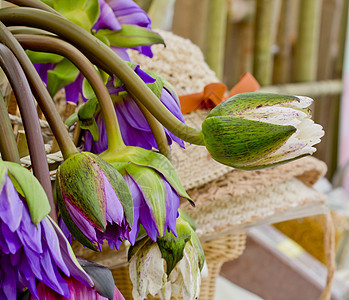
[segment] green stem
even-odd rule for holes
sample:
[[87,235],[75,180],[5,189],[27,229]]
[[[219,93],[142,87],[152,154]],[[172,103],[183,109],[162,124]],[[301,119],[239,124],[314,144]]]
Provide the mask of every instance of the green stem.
[[15,162],[20,164],[20,158],[17,147],[12,127],[11,122],[9,116],[7,112],[7,108],[2,94],[0,94],[0,150],[3,160]]
[[[21,46],[12,34],[8,30],[1,21],[0,23],[0,41],[8,47],[14,53],[22,67],[28,79],[35,97],[41,108],[54,133],[63,155],[65,159],[71,155],[78,152],[78,151],[71,139],[61,118],[55,107],[54,103],[48,91],[44,85],[41,79],[30,60]],[[14,8],[15,10],[20,9],[26,9],[24,8]],[[46,12],[44,13],[54,16],[54,15]],[[34,10],[28,8],[25,10]],[[4,10],[0,10],[1,13]]]
[[34,175],[36,176],[43,187],[46,193],[51,207],[50,216],[57,222],[57,216],[53,197],[52,188],[43,139],[34,101],[29,84],[19,62],[9,48],[2,44],[0,44],[0,64],[9,80],[17,100],[26,134]]
[[146,85],[140,77],[109,47],[77,25],[61,17],[47,12],[29,8],[19,8],[5,8],[0,11],[0,20],[4,22],[8,25],[14,25],[36,27],[53,32],[76,46],[82,52],[94,63],[110,74],[115,74],[125,84],[126,90],[135,95],[149,111],[153,114],[156,119],[175,135],[188,142],[199,145],[204,145],[203,135],[201,131],[186,125],[179,120],[167,109],[150,89]]
[[48,5],[40,1],[32,0],[5,0],[18,6],[35,8],[59,15],[61,16],[61,14],[54,9]]
[[49,52],[61,55],[69,59],[81,72],[89,82],[94,91],[101,106],[102,113],[104,118],[108,141],[108,151],[113,152],[125,147],[121,134],[115,110],[111,99],[107,89],[103,81],[98,72],[88,59],[77,49],[69,43],[54,37],[34,35],[23,35],[19,34],[14,36],[25,49],[42,52]]

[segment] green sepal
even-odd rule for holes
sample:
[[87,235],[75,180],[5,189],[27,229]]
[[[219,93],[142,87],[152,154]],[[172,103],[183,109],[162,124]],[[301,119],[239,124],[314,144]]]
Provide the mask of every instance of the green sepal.
[[122,24],[122,30],[114,31],[107,29],[102,29],[98,31],[98,34],[104,36],[109,41],[110,45],[123,48],[130,48],[140,46],[149,46],[155,44],[165,44],[163,38],[158,34],[148,29],[138,26],[134,25]]
[[87,99],[91,99],[96,97],[96,96],[93,89],[90,84],[86,78],[84,78],[83,81],[82,88],[83,96]]
[[255,109],[267,106],[272,106],[285,104],[286,103],[297,102],[301,101],[295,96],[284,95],[265,93],[242,93],[233,96],[227,99],[221,103],[211,110],[207,117],[208,118],[216,116],[225,116],[237,114],[240,115],[246,111]]
[[79,74],[79,70],[75,67],[76,66],[67,59],[63,59],[63,60],[59,62],[56,66],[54,70],[49,70],[48,73],[48,89],[52,97],[62,88],[71,83],[75,81]]
[[197,253],[199,261],[199,267],[200,271],[201,271],[203,267],[205,262],[205,258],[204,251],[202,247],[201,243],[197,235],[193,230],[192,232],[191,239],[190,241],[193,246],[195,249]]
[[78,118],[79,124],[82,129],[89,130],[92,135],[94,141],[98,141],[99,139],[99,129],[96,123],[94,116],[96,113],[100,108],[99,101],[95,98],[93,98],[89,100],[83,105],[82,105],[78,112]]
[[127,172],[134,180],[137,184],[140,189],[145,200],[146,201],[151,213],[151,217],[154,221],[156,225],[158,232],[159,236],[164,236],[166,217],[166,189],[164,185],[163,180],[159,174],[153,169],[135,165],[136,164],[127,164],[125,168]]
[[152,71],[146,70],[145,72],[156,80],[152,83],[148,83],[147,85],[152,91],[159,99],[161,98],[161,94],[164,84],[163,78],[158,74],[157,73]]
[[265,156],[281,147],[296,130],[294,126],[285,126],[231,117],[232,116],[220,116],[218,117],[210,117],[206,118],[202,125],[202,130],[206,147],[212,158],[223,164],[237,168],[243,168],[248,164],[257,161]]
[[149,236],[146,236],[142,238],[135,242],[135,244],[129,248],[128,253],[128,261],[130,261],[139,251],[141,249],[146,245],[150,245],[154,243],[150,238]]
[[107,224],[106,219],[106,207],[104,191],[104,182],[101,177],[102,170],[91,156],[86,152],[81,152],[71,156],[60,165],[57,171],[57,178],[60,190],[65,197],[63,198],[64,202],[68,201],[93,225],[100,230],[104,232]]
[[8,168],[8,173],[17,192],[24,197],[27,203],[33,224],[37,225],[51,210],[46,193],[39,182],[33,174],[28,170],[17,163],[7,162],[1,162]]
[[97,163],[109,181],[113,188],[117,196],[123,207],[126,220],[131,228],[133,224],[134,212],[133,199],[127,183],[121,174],[110,164],[105,161],[99,157],[91,153],[88,153]]
[[53,0],[39,0],[42,2],[48,5],[53,8]]
[[[94,36],[99,39],[99,40],[105,44],[110,47],[111,46],[110,43],[109,39],[103,34],[103,29],[101,30],[100,30],[97,32],[93,32]],[[106,30],[107,30],[109,29],[104,29]]]
[[69,231],[74,237],[77,240],[83,245],[88,248],[94,251],[99,251],[99,249],[82,233],[74,223],[71,218],[62,198],[62,195],[60,189],[59,191],[59,187],[56,182],[55,196],[57,205],[60,213],[63,219],[63,220]]
[[159,237],[157,239],[157,243],[160,249],[163,258],[166,262],[166,267],[167,265],[166,272],[169,277],[171,272],[175,267],[179,261],[183,258],[183,254],[186,243],[191,239],[191,232],[187,226],[183,225],[177,221],[177,237],[172,233],[168,232],[167,231],[163,238]]
[[78,121],[78,114],[79,113],[75,112],[69,116],[64,123],[67,127],[69,127],[73,125],[74,123]]
[[[122,86],[123,84],[123,83],[119,78],[115,76],[114,79],[114,86],[116,89]],[[132,70],[136,70],[135,69],[138,64],[130,62],[125,61],[127,62],[126,63]]]
[[53,0],[53,8],[59,12],[65,17],[69,20],[73,22],[88,31],[89,31],[98,19],[100,13],[100,9],[98,0],[73,0],[75,1],[67,0]]
[[177,194],[189,200],[193,205],[193,202],[185,190],[181,183],[176,171],[170,161],[162,154],[138,147],[133,147],[129,146],[114,155],[113,158],[108,158],[108,162],[131,162],[138,165],[153,168],[164,176],[168,182],[175,190]]
[[0,193],[1,193],[4,183],[6,176],[8,172],[8,171],[7,167],[3,164],[1,160],[0,161]]
[[39,52],[28,50],[26,50],[26,53],[30,59],[33,64],[44,63],[58,63],[63,60],[63,57],[59,55],[51,53]]
[[189,224],[194,231],[196,230],[196,224],[194,220],[195,219],[193,219],[186,213],[181,209],[178,209],[179,214],[179,218],[183,219],[185,221]]

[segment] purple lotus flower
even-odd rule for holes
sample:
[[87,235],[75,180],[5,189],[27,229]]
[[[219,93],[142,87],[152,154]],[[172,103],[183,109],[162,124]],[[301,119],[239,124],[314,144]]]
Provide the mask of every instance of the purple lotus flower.
[[166,231],[173,232],[176,236],[176,220],[178,216],[179,196],[186,198],[190,201],[192,201],[181,184],[174,168],[169,160],[161,154],[138,147],[127,147],[117,152],[115,156],[108,158],[107,161],[123,175],[129,187],[133,199],[134,213],[134,218],[129,240],[133,242],[137,235],[141,224],[149,236],[155,242],[158,236],[163,237]]
[[[136,25],[144,28],[151,29],[151,21],[145,11],[140,8],[133,0],[99,0],[100,10],[101,10],[99,19],[97,21],[94,25],[92,29],[97,31],[101,29],[120,30],[122,29],[121,25],[123,24]],[[145,55],[151,58],[153,55],[150,46],[139,46],[131,49],[138,50],[141,54]],[[126,49],[112,46],[111,48],[123,59],[129,61],[129,57],[126,51]]]
[[[115,88],[115,81],[110,79],[107,85],[109,92],[113,95],[118,96],[114,105],[123,139],[126,145],[131,146],[136,146],[148,149],[157,148],[157,145],[148,123],[140,110],[134,101],[129,95],[124,93],[125,91],[123,84],[119,87]],[[98,113],[95,118],[99,131],[99,139],[97,142],[93,141],[92,135],[89,131],[85,131],[85,150],[95,153],[100,153],[108,148],[108,142],[104,122],[101,113]],[[173,114],[181,121],[184,123],[184,119],[180,109],[180,105],[175,92],[171,91],[168,87],[164,86],[161,92],[161,101],[169,110]],[[156,80],[145,72],[143,72],[138,65],[134,67],[135,71],[146,84],[155,82]],[[179,138],[164,128],[166,134],[167,140],[171,146],[173,140],[174,141],[184,148],[184,142]],[[121,92],[124,95],[119,95]]]
[[[100,15],[97,21],[90,30],[97,32],[101,29],[120,30],[122,29],[121,25],[126,24],[133,25],[149,29],[151,29],[151,21],[145,12],[132,0],[99,0],[100,10]],[[80,73],[73,82],[64,87],[67,101],[75,103],[79,101],[80,94],[85,102],[87,99],[83,97],[82,88],[83,77]],[[55,68],[56,64],[52,63],[47,63],[43,64],[34,64],[42,80],[47,84],[47,72]],[[123,60],[130,61],[130,59],[127,53],[127,48],[111,46],[111,47]],[[131,48],[137,50],[142,54],[152,58],[153,54],[150,46],[138,46],[138,47]]]
[[96,248],[100,248],[105,238],[111,248],[115,247],[118,249],[123,239],[131,240],[129,234],[133,220],[133,210],[132,197],[128,188],[127,184],[121,175],[111,166],[100,158],[90,153],[82,152],[71,156],[57,169],[57,184],[56,188],[57,202],[63,219],[65,224],[71,233],[84,245],[95,250]]
[[62,277],[61,272],[67,276],[72,276],[87,286],[94,286],[90,278],[83,270],[77,261],[68,242],[59,228],[49,217],[45,217],[42,221],[38,223],[37,227],[33,224],[27,207],[18,194],[9,176],[5,175],[0,195],[0,299],[16,299],[17,295],[17,291],[21,292],[26,286],[36,299],[39,299],[36,286],[36,280],[39,280],[57,293],[68,298],[70,295],[67,282]]
[[[108,299],[100,295],[93,289],[82,284],[78,281],[73,278],[64,278],[67,282],[70,293],[70,300],[106,300]],[[40,282],[37,287],[38,294],[40,299],[53,300],[62,300],[67,299],[60,296],[56,293]],[[113,300],[124,300],[123,296],[117,288],[116,286],[114,289],[114,295]],[[30,300],[35,300],[32,296]]]

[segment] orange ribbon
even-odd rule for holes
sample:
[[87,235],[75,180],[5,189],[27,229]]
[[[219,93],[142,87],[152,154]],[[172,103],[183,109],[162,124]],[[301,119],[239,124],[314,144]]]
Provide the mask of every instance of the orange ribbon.
[[185,95],[179,97],[181,108],[182,113],[185,114],[192,112],[198,109],[211,109],[228,98],[236,94],[248,92],[253,92],[259,89],[261,87],[251,73],[245,73],[241,78],[239,82],[230,90],[227,96],[225,96],[227,89],[226,85],[222,83],[213,83],[206,85],[203,92]]

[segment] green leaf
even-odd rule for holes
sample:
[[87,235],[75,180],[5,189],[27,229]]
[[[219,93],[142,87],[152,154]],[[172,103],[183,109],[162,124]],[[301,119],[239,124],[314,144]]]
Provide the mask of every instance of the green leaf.
[[29,50],[26,50],[26,52],[28,56],[33,64],[42,63],[57,63],[64,59],[63,58],[63,57],[59,55],[50,53],[41,52],[37,52]]
[[103,36],[109,40],[110,45],[118,47],[126,48],[130,48],[140,46],[149,46],[155,44],[165,44],[163,38],[158,34],[148,29],[139,26],[133,25],[128,25],[124,24],[120,26],[122,26],[122,30],[114,31],[107,29],[102,29],[98,31],[98,34]]
[[202,125],[202,130],[204,137],[206,147],[212,158],[223,164],[237,168],[244,169],[248,169],[248,165],[265,157],[280,148],[297,129],[292,126],[284,126],[261,122],[231,117],[231,116],[207,117]]
[[62,61],[57,64],[54,70],[52,70],[48,71],[48,89],[52,97],[62,88],[71,83],[75,81],[79,74],[79,70],[77,69],[73,63],[72,63],[67,59],[63,59]]
[[190,232],[178,232],[178,225],[177,228],[177,238],[171,233],[167,232],[163,238],[157,237],[157,243],[160,249],[163,259],[165,259],[167,267],[166,270],[167,275],[169,276],[171,272],[177,264],[183,257],[183,253],[186,243],[190,240],[191,234]]
[[47,196],[44,190],[39,182],[33,174],[28,170],[18,164],[10,162],[4,162],[9,171],[11,179],[16,189],[21,195],[25,197],[31,217],[33,223],[36,225],[49,213],[51,209],[48,200]]
[[98,100],[95,98],[93,98],[89,100],[83,105],[82,105],[78,112],[78,116],[79,124],[82,129],[89,130],[92,135],[94,141],[98,141],[99,139],[99,129],[96,123],[94,116],[98,111],[100,107],[99,104]]
[[97,20],[100,14],[100,9],[98,0],[73,0],[75,1],[67,0],[53,0],[53,8],[59,12],[69,20],[73,22],[88,31],[92,28],[94,24]]
[[165,230],[166,212],[166,189],[164,185],[163,180],[157,172],[150,168],[143,167],[132,164],[128,164],[125,168],[126,170],[135,181],[140,189],[149,208],[152,216],[151,217],[155,222],[158,232],[159,236],[163,236]]

